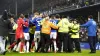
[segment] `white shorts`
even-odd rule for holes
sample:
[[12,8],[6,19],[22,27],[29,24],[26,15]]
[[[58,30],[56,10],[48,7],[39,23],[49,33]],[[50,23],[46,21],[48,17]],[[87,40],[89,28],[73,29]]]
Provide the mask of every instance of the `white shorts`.
[[34,38],[40,38],[40,31],[35,31]]
[[34,41],[37,42],[37,39],[39,43],[40,39],[40,31],[35,31],[34,37]]
[[51,32],[50,37],[50,39],[56,39],[57,37],[57,33],[55,32]]
[[25,40],[30,40],[30,37],[29,33],[24,33]]

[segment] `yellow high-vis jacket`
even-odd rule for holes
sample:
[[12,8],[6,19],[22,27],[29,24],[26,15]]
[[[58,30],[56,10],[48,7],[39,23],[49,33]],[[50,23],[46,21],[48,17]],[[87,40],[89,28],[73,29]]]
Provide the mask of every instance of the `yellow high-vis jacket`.
[[71,38],[79,38],[79,34],[80,26],[79,24],[73,24],[72,29],[71,27],[71,31],[75,34],[71,34]]
[[59,27],[58,32],[68,33],[69,31],[70,24],[68,19],[66,18],[65,18],[61,20],[60,21],[57,26]]
[[35,30],[36,26],[32,26],[31,28],[30,26],[29,32],[32,34],[36,33],[35,32]]

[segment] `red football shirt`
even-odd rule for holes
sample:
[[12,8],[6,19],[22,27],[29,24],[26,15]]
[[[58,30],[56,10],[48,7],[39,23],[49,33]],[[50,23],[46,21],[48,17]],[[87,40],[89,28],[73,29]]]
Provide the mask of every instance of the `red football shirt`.
[[25,22],[24,21],[22,18],[20,18],[17,20],[17,24],[18,26],[16,30],[16,39],[20,38],[24,38],[23,30],[23,26]]

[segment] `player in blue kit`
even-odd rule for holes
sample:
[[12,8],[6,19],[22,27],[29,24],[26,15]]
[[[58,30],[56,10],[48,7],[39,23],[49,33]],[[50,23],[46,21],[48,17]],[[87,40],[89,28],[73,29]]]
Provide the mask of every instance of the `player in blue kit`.
[[35,14],[34,12],[34,17],[33,17],[31,22],[34,24],[35,24],[36,27],[34,36],[35,48],[37,51],[38,44],[40,40],[40,37],[41,25],[40,26],[42,18],[40,16],[38,12],[36,12]]
[[[56,48],[57,50],[56,46],[56,42],[57,34],[57,30],[53,29],[51,29],[51,31],[50,38],[53,39],[54,51],[56,54]],[[50,21],[51,22],[55,25],[57,25],[58,21],[55,17],[56,16],[52,15]]]
[[30,38],[29,31],[29,22],[28,15],[25,15],[25,19],[24,20],[27,25],[28,23],[28,26],[24,26],[23,28],[25,40],[26,46],[24,46],[24,48],[28,54],[29,52],[29,42]]

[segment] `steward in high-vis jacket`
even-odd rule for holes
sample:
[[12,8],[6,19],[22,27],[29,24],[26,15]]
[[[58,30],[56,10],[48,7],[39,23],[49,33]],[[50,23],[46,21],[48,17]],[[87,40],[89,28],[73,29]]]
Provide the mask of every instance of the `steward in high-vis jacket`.
[[[51,28],[56,29],[58,29],[58,27],[54,25],[54,24],[49,21],[49,17],[46,17],[42,24],[41,33],[41,40],[40,41],[42,45],[41,48],[41,52],[47,52],[49,47],[50,42],[49,44],[50,41],[50,38]],[[46,51],[44,51],[45,47],[46,45]]]
[[70,46],[71,48],[72,46],[71,51],[75,51],[73,49],[73,42],[75,43],[75,47],[79,54],[80,53],[81,53],[80,43],[79,38],[80,38],[79,35],[80,25],[76,22],[78,21],[73,21],[73,25],[71,26],[71,30],[70,35],[71,33],[70,42],[71,46]]
[[66,18],[62,18],[62,21],[61,19],[57,26],[59,27],[58,32],[58,40],[59,44],[58,48],[58,52],[61,52],[62,44],[63,42],[63,51],[66,52],[68,51],[68,40],[69,34],[68,36],[69,28],[70,24],[68,19]]

